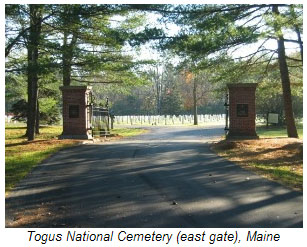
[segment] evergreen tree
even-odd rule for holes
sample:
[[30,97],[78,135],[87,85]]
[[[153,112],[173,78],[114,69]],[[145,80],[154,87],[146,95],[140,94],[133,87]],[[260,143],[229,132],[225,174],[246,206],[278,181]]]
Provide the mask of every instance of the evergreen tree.
[[[283,89],[284,107],[286,118],[287,128],[289,137],[297,137],[297,133],[293,115],[290,80],[287,62],[287,56],[285,52],[285,42],[298,43],[302,54],[303,44],[301,35],[302,31],[302,5],[261,5],[255,4],[253,5],[184,5],[163,7],[159,6],[153,7],[157,11],[164,15],[167,20],[176,24],[182,26],[182,30],[175,38],[164,40],[163,47],[171,50],[184,59],[192,60],[198,66],[208,65],[208,60],[214,61],[221,56],[229,55],[234,53],[236,49],[249,44],[258,44],[257,50],[248,55],[239,57],[240,61],[245,61],[249,66],[257,64],[258,60],[265,56],[269,57],[267,63],[270,64],[276,57],[276,52],[279,63],[280,76]],[[276,40],[277,47],[275,51],[264,46],[271,39]],[[285,30],[297,33],[297,39],[290,38],[286,39],[284,36]]]

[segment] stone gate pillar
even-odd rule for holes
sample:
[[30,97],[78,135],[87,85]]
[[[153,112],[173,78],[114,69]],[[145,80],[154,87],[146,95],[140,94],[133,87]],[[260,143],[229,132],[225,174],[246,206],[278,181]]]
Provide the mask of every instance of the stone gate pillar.
[[62,92],[63,102],[63,132],[60,138],[63,139],[92,139],[91,122],[92,112],[92,104],[91,106],[92,98],[92,88],[88,86],[64,86],[60,88]]
[[238,83],[234,84],[227,84],[229,92],[229,130],[227,138],[258,138],[256,131],[256,127],[255,120],[256,116],[255,105],[255,92],[257,85],[256,83]]

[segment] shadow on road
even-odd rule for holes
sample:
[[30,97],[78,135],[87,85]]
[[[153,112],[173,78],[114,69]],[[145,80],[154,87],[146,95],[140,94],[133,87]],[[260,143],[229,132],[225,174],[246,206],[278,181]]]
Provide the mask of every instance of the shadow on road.
[[[12,227],[302,227],[302,193],[291,191],[277,184],[266,180],[218,157],[210,151],[207,143],[194,142],[170,142],[136,141],[129,143],[118,143],[103,145],[85,145],[71,148],[60,152],[46,161],[36,169],[6,198],[6,227]],[[191,134],[188,129],[180,134],[180,139]]]

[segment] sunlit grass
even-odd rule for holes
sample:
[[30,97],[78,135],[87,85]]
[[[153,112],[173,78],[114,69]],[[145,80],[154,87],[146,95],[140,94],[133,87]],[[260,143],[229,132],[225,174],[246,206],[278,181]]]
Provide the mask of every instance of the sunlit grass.
[[[268,127],[261,125],[263,126],[257,126],[257,130],[256,131],[260,138],[266,138],[283,137],[287,137],[287,131],[286,127],[274,126],[270,126],[267,128]],[[297,124],[297,131],[300,139],[304,138],[303,137],[303,128],[302,124]]]
[[111,131],[112,134],[117,134],[124,137],[130,137],[146,133],[147,132],[149,131],[144,129],[138,128],[116,128]]
[[277,167],[272,165],[257,163],[251,163],[250,165],[254,167],[259,172],[266,177],[283,183],[284,184],[294,188],[302,188],[303,182],[303,178],[302,173],[295,171],[290,167],[292,166],[279,166]]

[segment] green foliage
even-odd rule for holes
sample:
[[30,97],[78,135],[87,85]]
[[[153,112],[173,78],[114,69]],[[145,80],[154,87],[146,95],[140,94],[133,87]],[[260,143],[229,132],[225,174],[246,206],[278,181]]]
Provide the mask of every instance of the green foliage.
[[[53,31],[62,31],[64,38],[63,44],[59,51],[63,53],[63,75],[70,77],[67,82],[64,78],[64,83],[70,84],[70,81],[80,83],[112,83],[135,84],[142,83],[142,74],[138,69],[143,64],[151,63],[151,61],[134,61],[133,57],[125,52],[125,49],[129,49],[127,45],[129,43],[150,31],[146,28],[142,29],[144,18],[144,14],[139,14],[133,11],[129,6],[123,5],[112,5],[60,5],[57,7],[60,14],[55,16],[56,24]],[[60,40],[55,41],[60,44]],[[147,41],[143,39],[141,43]]]
[[42,124],[46,124],[50,125],[59,123],[60,117],[60,110],[58,104],[58,100],[57,100],[53,98],[43,98],[39,100],[40,117],[40,121]]
[[[115,115],[142,115],[146,114],[155,115],[163,114],[167,115],[192,114],[193,96],[193,83],[187,83],[184,77],[184,73],[179,71],[170,64],[166,64],[163,68],[157,67],[155,69],[151,68],[147,73],[148,83],[136,87],[132,86],[121,87],[120,85],[110,85],[100,86],[96,85],[94,89],[97,102],[104,102],[107,97],[109,98],[112,111]],[[224,113],[224,95],[218,97],[214,91],[216,85],[212,85],[205,74],[202,71],[196,78],[198,86],[197,100],[199,107],[199,114],[210,113],[208,114]]]
[[[279,5],[280,15],[273,14],[272,5],[246,5],[242,4],[228,5],[202,5],[193,4],[185,5],[169,6],[167,13],[162,7],[161,11],[164,16],[165,21],[173,22],[183,27],[176,37],[164,40],[162,47],[167,48],[182,58],[182,67],[192,63],[194,70],[202,70],[211,69],[213,74],[212,79],[218,83],[223,84],[231,82],[260,82],[266,77],[267,69],[274,70],[279,74],[279,69],[275,62],[276,58],[277,49],[268,48],[265,46],[268,41],[278,37],[274,30],[280,30],[285,33],[298,34],[303,32],[302,27],[302,5]],[[245,55],[234,55],[235,51],[239,48],[244,52],[242,48],[249,44],[257,44],[259,48],[255,51]],[[297,61],[295,65],[297,69],[302,67],[302,63],[299,60],[300,58],[296,56]],[[289,41],[298,43],[301,41],[293,39]],[[288,59],[289,64],[294,63],[293,60]],[[233,57],[238,57],[234,62]]]
[[[181,33],[176,37],[165,42],[163,46],[164,47],[172,49],[175,53],[185,58],[189,57],[196,62],[203,60],[208,55],[222,51],[226,49],[233,48],[239,45],[255,42],[262,34],[258,28],[254,26],[237,24],[241,19],[248,18],[248,13],[252,11],[254,7],[250,5],[186,5],[177,7],[168,16],[166,13],[166,19],[169,19],[179,25],[183,26]],[[263,6],[264,9],[269,7]]]
[[[44,4],[36,6],[42,15],[41,30],[38,34],[35,44],[31,44],[30,33],[31,29],[29,11],[33,5],[6,5],[6,55],[7,85],[6,90],[7,112],[21,95],[24,100],[28,100],[26,88],[26,79],[28,68],[28,61],[24,50],[34,46],[39,49],[38,58],[35,58],[35,68],[31,68],[39,78],[38,85],[38,94],[41,120],[45,123],[53,123],[58,121],[60,94],[59,87],[61,83],[65,85],[75,84],[108,83],[120,83],[126,86],[146,84],[147,78],[141,67],[145,64],[152,64],[152,61],[137,61],[125,51],[131,48],[128,44],[140,44],[149,40],[156,33],[160,33],[157,28],[144,27],[145,14],[136,12],[131,5],[114,5],[110,4],[100,5],[75,4],[69,5],[61,5]],[[13,85],[20,81],[25,82],[23,91],[19,93]],[[32,102],[32,97],[28,102]]]
[[[259,82],[256,93],[256,105],[257,113],[263,114],[270,113],[279,113],[280,122],[281,124],[285,123],[284,108],[283,98],[282,91],[282,86],[280,82],[280,75],[278,70],[275,69],[279,66],[276,62],[269,65],[268,67],[265,62],[258,64],[258,68],[253,72],[261,75],[261,71],[263,71],[265,66],[267,66],[267,73],[262,76],[257,82]],[[291,80],[291,84],[294,116],[297,118],[303,118],[303,85],[302,80],[303,76],[301,68],[297,67],[297,62],[293,61],[289,61],[289,69]],[[290,56],[298,59],[299,56],[296,52]]]
[[[60,113],[59,109],[60,95],[59,87],[61,84],[61,80],[59,79],[59,75],[54,67],[50,65],[52,60],[50,55],[44,55],[39,58],[40,65],[39,69],[41,77],[39,81],[39,89],[38,93],[39,103],[40,119],[42,124],[53,124],[57,123],[60,119]],[[27,93],[27,81],[26,74],[22,73],[11,72],[6,74],[6,112],[13,112],[16,120],[21,121],[26,121],[27,115],[27,100],[28,102]],[[21,61],[25,62],[25,57],[21,57],[16,61]]]
[[11,111],[14,115],[13,120],[21,121],[22,122],[26,122],[27,116],[27,104],[26,100],[22,99],[13,104],[11,108]]
[[128,95],[117,102],[113,102],[112,106],[111,104],[112,113],[113,111],[115,115],[129,115],[144,114],[148,114],[142,108],[142,100],[139,98],[135,97],[132,95]]
[[161,114],[164,115],[178,115],[182,112],[183,106],[182,98],[180,96],[179,92],[176,88],[173,90],[169,90],[166,95],[162,98]]
[[[60,119],[60,114],[58,105],[58,101],[52,98],[43,98],[39,100],[40,118],[40,123],[49,125],[58,123]],[[26,122],[27,118],[27,101],[23,99],[21,99],[12,105],[11,110],[11,111],[14,115],[13,120],[21,121],[22,122]]]
[[10,113],[12,105],[21,100],[26,100],[27,96],[27,92],[26,81],[25,75],[11,74],[7,74],[5,78],[5,111]]

